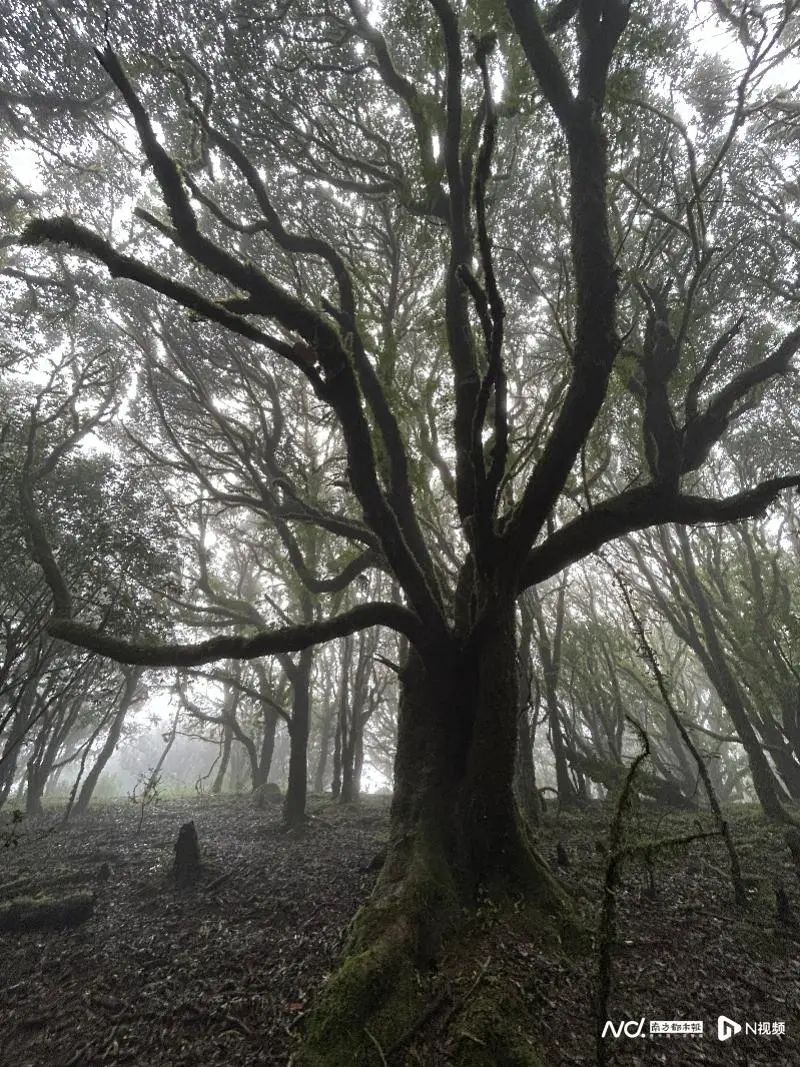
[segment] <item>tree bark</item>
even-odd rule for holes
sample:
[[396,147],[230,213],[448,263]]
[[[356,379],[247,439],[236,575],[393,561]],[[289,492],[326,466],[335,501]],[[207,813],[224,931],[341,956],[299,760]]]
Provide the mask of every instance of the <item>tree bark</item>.
[[353,783],[355,750],[355,726],[357,718],[358,686],[358,678],[350,678],[353,660],[354,639],[351,634],[344,642],[341,670],[342,678],[339,707],[338,730],[340,754],[340,790],[338,799],[343,803],[351,803],[354,799],[354,787]]
[[342,725],[346,712],[346,707],[348,696],[349,676],[349,667],[346,663],[349,646],[345,643],[340,667],[339,686],[337,695],[332,768],[331,795],[335,800],[340,797],[342,787],[343,763],[343,737]]
[[260,758],[257,765],[257,772],[253,779],[253,786],[254,790],[268,781],[273,759],[276,732],[278,720],[278,713],[273,706],[265,704],[264,709],[264,719],[260,753]]
[[561,719],[561,713],[558,698],[558,688],[561,666],[561,654],[565,614],[566,576],[565,571],[558,589],[555,616],[551,637],[548,630],[541,602],[535,591],[531,595],[538,632],[538,647],[543,670],[544,689],[551,743],[554,757],[559,807],[573,807],[577,799],[577,794],[570,776]]
[[322,718],[320,728],[319,752],[313,782],[313,790],[317,793],[323,793],[325,786],[325,778],[333,729],[335,710],[331,692],[330,672],[326,672],[324,693]]
[[534,757],[535,736],[541,702],[541,690],[533,672],[531,643],[533,622],[530,610],[523,599],[520,604],[521,624],[517,665],[518,707],[518,724],[517,755],[514,785],[520,809],[532,826],[539,826],[542,814],[542,804],[537,784]]
[[143,670],[125,668],[125,685],[117,711],[102,747],[91,769],[85,779],[74,807],[75,814],[85,814],[101,774],[117,747],[126,716],[136,696],[136,692]]
[[26,779],[27,783],[25,795],[25,812],[28,817],[37,817],[43,814],[42,799],[47,778],[50,771],[50,766],[38,764],[32,759],[27,762]]
[[298,829],[304,825],[307,795],[307,757],[310,717],[310,688],[313,659],[313,649],[307,649],[300,653],[297,663],[290,672],[293,693],[291,721],[289,725],[290,748],[288,782],[284,806],[284,821],[287,829]]
[[528,708],[522,708],[519,714],[518,731],[519,729],[517,764],[515,778],[516,793],[521,810],[532,825],[538,826],[541,820],[541,799],[538,792],[533,755],[533,737],[528,716]]
[[323,992],[312,1017],[301,1063],[306,1067],[339,1067],[344,1063],[368,1063],[375,1049],[364,1028],[386,1049],[392,1045],[424,1007],[424,994],[416,977],[437,959],[444,939],[456,929],[465,907],[472,907],[483,893],[504,901],[523,892],[540,928],[568,919],[570,909],[564,893],[532,846],[513,794],[518,715],[516,650],[513,606],[488,618],[462,652],[425,663],[412,648],[402,671],[390,842],[375,892],[354,922],[346,961]]
[[222,745],[220,759],[220,764],[211,788],[211,795],[218,795],[222,792],[225,776],[229,765],[232,743],[232,730],[229,722],[225,722],[223,728]]

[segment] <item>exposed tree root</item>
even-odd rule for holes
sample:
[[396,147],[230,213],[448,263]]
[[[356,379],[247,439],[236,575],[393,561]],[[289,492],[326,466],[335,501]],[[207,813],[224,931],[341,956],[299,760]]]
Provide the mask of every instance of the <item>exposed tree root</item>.
[[[516,990],[497,989],[493,983],[481,980],[481,960],[487,956],[482,933],[489,914],[493,923],[503,914],[542,944],[553,944],[574,927],[569,900],[534,851],[524,848],[524,860],[516,865],[514,882],[501,892],[497,883],[481,889],[480,901],[467,902],[442,852],[418,832],[391,850],[373,896],[354,919],[344,962],[323,989],[309,1018],[304,1046],[293,1061],[298,1067],[397,1066],[405,1063],[407,1048],[433,1029],[452,1052],[452,1060],[466,1067],[543,1067],[531,1040],[524,999]],[[528,865],[527,892],[522,893],[518,878],[523,867]]]

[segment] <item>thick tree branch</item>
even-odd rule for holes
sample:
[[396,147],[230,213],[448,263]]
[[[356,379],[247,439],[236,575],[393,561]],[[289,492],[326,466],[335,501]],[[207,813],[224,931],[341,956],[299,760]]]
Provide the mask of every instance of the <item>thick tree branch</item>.
[[431,634],[411,610],[389,601],[368,603],[322,621],[270,630],[265,629],[248,636],[220,636],[196,643],[153,643],[130,640],[109,635],[96,627],[72,619],[72,600],[66,581],[53,553],[33,496],[33,477],[28,470],[22,478],[20,500],[33,558],[40,567],[53,597],[54,613],[46,628],[50,635],[119,662],[152,667],[177,666],[194,666],[222,659],[251,659],[266,655],[278,655],[302,650],[374,626],[386,626],[404,635],[423,653],[433,645],[440,634]]
[[608,542],[624,535],[653,526],[671,523],[682,525],[730,523],[762,514],[783,489],[800,487],[800,474],[768,480],[732,496],[717,499],[665,492],[657,487],[649,486],[631,490],[604,502],[561,528],[529,553],[521,574],[519,589],[524,589],[558,573],[562,568],[591,554]]
[[54,616],[46,628],[50,635],[119,662],[152,667],[188,667],[225,659],[249,659],[298,651],[375,626],[385,626],[405,635],[418,647],[426,646],[424,630],[415,616],[407,608],[388,602],[375,602],[359,606],[320,622],[257,632],[250,636],[219,636],[195,643],[144,643],[108,635],[87,624]]
[[480,385],[477,360],[469,313],[467,279],[473,252],[469,213],[470,204],[469,189],[462,158],[463,112],[462,86],[463,66],[458,18],[448,0],[430,0],[440,24],[446,60],[446,121],[443,150],[449,193],[449,224],[450,254],[447,269],[445,307],[448,349],[454,380],[455,406],[454,431],[456,458],[456,492],[459,514],[468,539],[473,540],[479,488],[484,476],[482,450],[473,447],[473,425]]
[[[243,262],[201,234],[178,167],[157,140],[148,115],[112,50],[108,46],[99,58],[123,96],[133,116],[145,155],[157,180],[174,225],[169,237],[190,257],[255,300],[254,312],[277,320],[284,329],[298,333],[315,352],[326,376],[324,381],[295,350],[293,360],[314,383],[316,392],[335,410],[345,434],[351,483],[369,521],[380,537],[387,556],[408,597],[426,624],[444,640],[446,627],[432,566],[410,507],[400,509],[402,519],[387,500],[379,483],[372,434],[363,411],[358,383],[353,370],[353,334],[349,342],[329,320],[276,285],[251,262]],[[157,280],[161,292],[176,284],[148,271],[146,267],[116,253],[101,239],[66,219],[56,229],[63,241],[69,236],[83,243],[83,247],[120,268],[130,277],[147,284]],[[222,307],[212,315],[217,320],[230,315],[230,327],[242,334],[254,328]],[[47,224],[36,223],[25,232],[30,242],[50,237]],[[210,306],[194,295],[190,297],[204,315]],[[166,293],[174,299],[187,295],[186,287]]]
[[157,181],[174,226],[168,233],[177,246],[198,263],[226,280],[235,287],[251,295],[259,306],[258,313],[276,320],[287,330],[299,333],[317,352],[321,363],[329,375],[335,375],[347,361],[338,333],[321,314],[307,306],[273,282],[251,262],[243,262],[201,233],[179,167],[158,141],[148,114],[112,49],[108,45],[98,58],[120,92],[134,120],[142,149]]
[[701,465],[713,445],[724,433],[731,419],[735,417],[734,406],[756,387],[774,377],[787,373],[793,358],[800,349],[800,326],[787,335],[771,355],[739,373],[711,399],[705,411],[687,424],[685,437],[683,471],[687,472],[695,469]]
[[309,377],[308,363],[296,354],[293,346],[261,330],[228,309],[224,304],[210,300],[192,288],[164,275],[140,261],[117,251],[99,235],[66,217],[45,219],[35,219],[27,225],[21,236],[22,243],[33,246],[49,242],[66,245],[75,250],[92,256],[105,265],[112,277],[127,278],[165,296],[191,311],[247,339],[264,346],[288,359]]
[[[473,427],[473,449],[475,453],[480,495],[478,519],[479,547],[481,537],[488,544],[492,537],[496,498],[506,467],[508,455],[507,383],[503,360],[504,322],[506,311],[495,273],[491,239],[489,235],[486,211],[486,199],[496,135],[497,115],[492,94],[488,65],[488,56],[494,48],[495,38],[491,35],[476,42],[475,60],[481,72],[485,116],[482,142],[478,157],[474,185],[474,197],[478,243],[486,289],[486,310],[491,322],[484,328],[487,346],[487,369],[478,392]],[[489,471],[485,471],[482,438],[488,403],[494,391],[494,430],[493,453],[489,460]]]
[[559,59],[546,36],[535,0],[506,0],[506,5],[510,14],[525,55],[541,89],[562,127],[566,128],[572,116],[575,102],[565,73]]
[[544,34],[535,5],[524,0],[507,0],[529,62],[566,134],[569,149],[571,253],[575,276],[575,335],[573,375],[548,443],[533,471],[517,508],[508,516],[504,537],[512,585],[516,580],[513,570],[521,564],[561,493],[577,456],[584,446],[602,406],[619,346],[616,324],[617,282],[615,255],[610,236],[607,185],[607,147],[602,115],[605,81],[615,45],[627,21],[628,5],[615,0],[580,4],[579,94],[573,99],[563,71]]
[[[406,106],[411,117],[416,136],[427,197],[432,205],[443,197],[440,186],[441,168],[433,154],[433,130],[428,116],[438,110],[434,101],[421,93],[413,83],[397,69],[385,38],[378,29],[370,23],[366,9],[360,0],[346,0],[355,19],[358,34],[371,45],[376,59],[377,68],[383,82]],[[434,209],[437,214],[442,210],[438,204]]]

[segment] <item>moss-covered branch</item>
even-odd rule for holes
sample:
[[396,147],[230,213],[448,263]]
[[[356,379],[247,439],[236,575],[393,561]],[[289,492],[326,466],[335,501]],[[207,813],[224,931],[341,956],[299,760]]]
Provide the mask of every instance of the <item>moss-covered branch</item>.
[[635,531],[669,523],[687,525],[728,523],[761,515],[784,489],[800,487],[800,473],[783,477],[768,479],[751,488],[730,496],[719,499],[666,492],[653,484],[630,490],[604,501],[563,526],[530,552],[521,573],[519,584],[520,591],[558,573],[566,566],[590,555],[610,541]]
[[296,652],[374,626],[385,626],[405,635],[423,650],[427,644],[424,631],[415,615],[405,607],[388,602],[375,602],[362,605],[317,623],[266,630],[247,636],[222,635],[195,643],[146,642],[129,640],[104,633],[90,625],[69,619],[54,617],[47,628],[50,635],[120,662],[153,667],[189,667],[225,659],[252,659],[267,655]]
[[23,244],[34,246],[49,242],[66,245],[76,251],[90,255],[105,265],[112,277],[128,278],[165,296],[196,314],[265,347],[288,359],[307,374],[307,363],[296,355],[293,346],[261,330],[223,305],[205,297],[196,290],[165,275],[136,259],[119,252],[98,234],[67,217],[31,220],[20,237]]

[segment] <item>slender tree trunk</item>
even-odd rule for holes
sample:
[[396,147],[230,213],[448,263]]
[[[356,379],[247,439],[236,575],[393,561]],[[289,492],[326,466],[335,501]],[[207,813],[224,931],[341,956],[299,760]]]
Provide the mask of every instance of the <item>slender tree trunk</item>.
[[260,755],[258,759],[256,773],[253,783],[254,790],[268,781],[274,754],[276,732],[278,721],[278,712],[270,705],[264,704],[264,718],[263,731],[260,750]]
[[310,720],[310,689],[313,660],[313,649],[307,649],[299,654],[297,665],[292,669],[291,678],[293,694],[291,722],[289,726],[290,748],[288,781],[284,805],[284,820],[287,828],[298,829],[304,824],[307,795],[307,755]]
[[355,747],[353,775],[353,800],[357,800],[360,796],[362,787],[362,778],[365,754],[364,749],[364,736],[365,728],[368,718],[362,713],[359,717],[357,724],[357,731]]
[[[222,726],[221,748],[218,767],[211,788],[211,795],[219,795],[222,791],[227,770],[229,765],[233,738],[237,731],[241,733],[237,718],[240,692],[233,683],[226,683],[225,687],[221,714]],[[237,667],[234,681],[240,680],[241,670]]]
[[331,792],[333,799],[339,799],[342,790],[343,768],[345,741],[343,724],[346,718],[349,686],[349,668],[352,645],[346,638],[343,648],[342,658],[340,666],[339,685],[336,708],[336,727],[334,737],[333,766]]
[[[541,799],[536,780],[534,753],[535,734],[541,702],[541,688],[534,676],[531,644],[533,633],[533,618],[529,603],[523,598],[520,603],[521,626],[517,664],[518,714],[517,726],[518,730],[517,751],[515,774],[515,790],[520,809],[531,825],[536,826],[540,823],[542,811]],[[531,729],[531,715],[534,721]]]
[[232,747],[231,758],[231,784],[233,792],[237,794],[244,793],[247,787],[248,765],[246,761],[246,753],[243,746],[237,745]]
[[[351,696],[342,709],[343,715],[342,778],[341,800],[346,803],[358,801],[360,793],[360,785],[364,756],[363,736],[365,727],[374,709],[370,696],[370,670],[374,646],[368,635],[361,633],[358,640],[358,658],[350,688]],[[346,662],[348,668],[352,667],[352,651]]]
[[323,715],[320,732],[320,747],[313,782],[313,790],[317,793],[324,793],[326,773],[332,734],[335,710],[334,704],[330,700],[326,705]]
[[533,755],[533,740],[527,707],[520,710],[518,728],[518,747],[515,780],[517,798],[522,812],[535,827],[539,824],[541,817],[541,800],[538,792]]
[[331,795],[334,800],[340,797],[342,785],[342,748],[341,719],[337,715],[336,727],[334,738],[333,762],[331,788]]
[[566,571],[558,590],[552,636],[548,631],[541,602],[535,592],[531,594],[538,631],[538,645],[540,658],[542,663],[545,703],[555,765],[558,799],[560,807],[570,807],[576,802],[576,792],[570,776],[562,727],[558,695],[558,687],[561,663],[561,652],[565,615]]
[[103,771],[118,745],[125,719],[136,696],[137,689],[143,669],[126,669],[125,684],[118,708],[102,747],[92,767],[85,778],[73,810],[75,814],[84,814],[87,810],[96,786]]
[[333,730],[335,707],[332,697],[332,690],[331,671],[325,669],[322,705],[322,711],[319,729],[319,750],[314,775],[312,788],[315,793],[323,793],[325,786],[325,779]]
[[165,742],[164,747],[155,765],[150,771],[147,781],[151,787],[157,787],[160,779],[162,769],[173,746],[177,735],[178,726],[181,710],[180,705],[173,719],[169,732],[163,735]]
[[349,710],[347,737],[347,747],[343,750],[342,769],[342,782],[340,800],[344,803],[352,803],[358,800],[360,792],[360,782],[364,756],[363,749],[363,734],[365,722],[361,708],[361,701],[356,699],[358,695],[354,694],[354,701]]
[[232,743],[232,728],[227,721],[223,726],[222,746],[219,766],[216,773],[214,781],[211,788],[211,795],[218,795],[222,792],[225,776],[229,765]]
[[779,796],[777,783],[748,715],[736,681],[730,669],[716,630],[712,610],[696,571],[686,531],[679,526],[678,534],[685,570],[684,575],[685,585],[697,611],[704,639],[706,655],[703,661],[711,680],[730,716],[748,757],[755,791],[765,813],[771,818],[785,822],[786,815]]
[[348,802],[352,799],[353,741],[352,732],[353,710],[353,702],[355,698],[355,684],[351,684],[351,673],[353,653],[353,637],[349,636],[344,639],[343,646],[338,704],[336,740],[334,758],[334,780],[332,788],[334,796],[344,802]]
[[19,743],[15,737],[13,730],[0,758],[0,809],[6,803],[14,781],[17,768]]
[[25,811],[27,816],[34,817],[42,815],[43,811],[42,799],[47,779],[51,766],[39,764],[32,758],[27,764],[26,780],[27,784],[25,796]]

